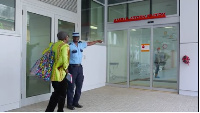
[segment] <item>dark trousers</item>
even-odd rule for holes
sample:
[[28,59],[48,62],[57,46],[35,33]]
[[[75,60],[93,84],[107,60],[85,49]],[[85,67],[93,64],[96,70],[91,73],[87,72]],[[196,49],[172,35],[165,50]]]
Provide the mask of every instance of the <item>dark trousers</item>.
[[[79,98],[80,100],[82,86],[83,84],[84,77],[83,74],[83,70],[82,65],[78,66],[72,66],[70,65],[68,69],[70,74],[72,74],[72,83],[68,81],[68,85],[67,96],[67,105],[69,105],[78,104]],[[75,94],[74,93],[74,88],[76,85]]]
[[54,89],[54,91],[51,96],[50,99],[50,100],[45,112],[53,112],[55,108],[57,105],[58,103],[58,110],[56,111],[61,112],[63,112],[63,107],[64,109],[66,95],[67,89],[67,79],[65,78],[64,77],[63,81],[59,82],[55,81],[52,81],[52,85]]
[[159,68],[159,63],[155,63],[156,67],[155,74],[158,74]]

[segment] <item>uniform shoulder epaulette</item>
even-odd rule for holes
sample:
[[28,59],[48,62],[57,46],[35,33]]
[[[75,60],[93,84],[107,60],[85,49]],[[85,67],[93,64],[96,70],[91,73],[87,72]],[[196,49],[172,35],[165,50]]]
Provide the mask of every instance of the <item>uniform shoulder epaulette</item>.
[[80,41],[77,43],[82,43],[82,41]]

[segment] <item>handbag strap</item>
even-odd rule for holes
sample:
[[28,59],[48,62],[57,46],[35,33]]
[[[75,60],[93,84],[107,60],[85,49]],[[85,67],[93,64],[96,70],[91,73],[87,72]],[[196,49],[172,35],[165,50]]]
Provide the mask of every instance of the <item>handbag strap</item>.
[[53,46],[54,44],[54,43],[53,43],[50,48],[51,51]]

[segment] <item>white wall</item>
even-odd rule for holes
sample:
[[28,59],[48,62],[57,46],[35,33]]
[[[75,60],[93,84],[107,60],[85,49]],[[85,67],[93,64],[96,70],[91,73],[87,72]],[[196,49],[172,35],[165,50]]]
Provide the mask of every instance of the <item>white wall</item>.
[[197,43],[198,41],[198,0],[180,0],[180,33],[181,31],[180,39],[180,43]]
[[20,61],[21,57],[20,53],[21,53],[20,41],[21,37],[16,36],[12,36],[0,35],[0,46],[1,50],[0,57],[0,76],[1,80],[0,85],[1,92],[0,93],[0,112],[5,111],[10,109],[14,109],[19,107],[20,97]]
[[[16,31],[5,31],[0,29],[0,46],[1,50],[0,57],[0,76],[1,80],[0,85],[1,92],[0,93],[0,112],[15,109],[20,107],[22,102],[21,97],[21,90],[25,90],[25,86],[21,86],[22,81],[25,85],[26,84],[23,77],[25,76],[22,72],[21,74],[22,67],[21,63],[25,64],[26,59],[22,60],[21,55],[21,51],[23,54],[22,47],[22,38],[26,38],[27,37],[22,37],[22,29],[23,25],[22,14],[22,6],[26,6],[26,8],[33,8],[35,12],[36,11],[40,12],[45,12],[56,15],[57,18],[61,17],[66,19],[64,20],[68,20],[71,22],[75,22],[77,23],[76,27],[76,31],[81,31],[81,14],[80,16],[81,10],[81,0],[77,0],[77,13],[75,13],[56,7],[43,3],[37,1],[39,0],[16,0],[16,21],[15,19],[16,25]],[[42,101],[42,99],[38,98],[33,101],[38,101],[38,100]],[[28,103],[33,103],[32,101]]]
[[106,80],[106,46],[92,45],[94,46],[88,46],[85,50],[84,48],[83,54],[83,58],[82,62],[83,68],[84,79],[82,91],[85,91],[105,86]]
[[[179,90],[179,94],[185,95],[198,96],[198,53],[198,0],[180,0],[180,73]],[[187,55],[191,58],[189,66],[185,64],[182,62],[182,58],[185,55]]]

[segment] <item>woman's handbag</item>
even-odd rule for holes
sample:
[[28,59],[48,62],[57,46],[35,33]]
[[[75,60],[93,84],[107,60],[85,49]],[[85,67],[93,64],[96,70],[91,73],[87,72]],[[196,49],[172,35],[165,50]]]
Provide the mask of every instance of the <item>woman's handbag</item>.
[[44,54],[43,55],[40,59],[39,58],[31,69],[30,72],[31,75],[35,75],[39,77],[40,78],[41,78],[46,81],[49,81],[50,79],[53,67],[55,54],[52,50],[52,48],[54,44],[51,44],[53,45],[49,48],[51,49],[49,50]]

